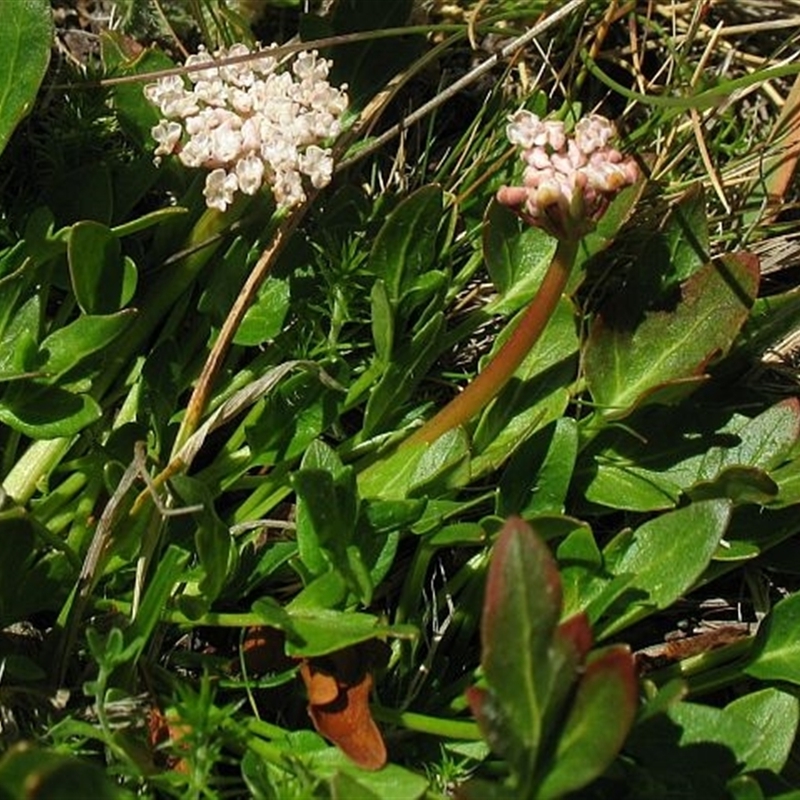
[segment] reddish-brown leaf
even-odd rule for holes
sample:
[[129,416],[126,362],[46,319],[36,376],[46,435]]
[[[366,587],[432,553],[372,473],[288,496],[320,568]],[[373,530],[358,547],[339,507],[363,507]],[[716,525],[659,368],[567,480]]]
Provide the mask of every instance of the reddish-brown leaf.
[[306,659],[301,663],[300,672],[308,693],[309,701],[308,711],[317,731],[336,745],[362,769],[375,770],[382,768],[386,763],[387,757],[386,748],[381,734],[370,712],[368,699],[374,682],[369,669],[372,661],[369,647],[357,645],[318,659]]

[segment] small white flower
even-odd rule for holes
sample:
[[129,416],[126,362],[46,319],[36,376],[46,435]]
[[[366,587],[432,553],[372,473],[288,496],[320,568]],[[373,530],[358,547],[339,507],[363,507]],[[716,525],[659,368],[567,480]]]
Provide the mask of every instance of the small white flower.
[[330,150],[321,148],[315,145],[311,145],[299,159],[299,167],[301,172],[305,174],[310,178],[312,185],[316,188],[321,188],[327,185],[331,180],[333,169],[333,163]]
[[221,211],[225,211],[228,205],[232,203],[234,195],[238,188],[238,181],[235,174],[228,174],[223,168],[218,168],[209,173],[206,178],[205,187],[203,193],[206,198],[207,205],[211,208],[216,208]]
[[238,161],[236,165],[236,174],[238,181],[238,187],[244,194],[253,195],[261,188],[265,172],[264,162],[253,153],[247,157]]
[[183,131],[182,127],[178,122],[163,120],[151,129],[151,134],[153,138],[159,145],[154,152],[156,156],[172,154],[181,138]]

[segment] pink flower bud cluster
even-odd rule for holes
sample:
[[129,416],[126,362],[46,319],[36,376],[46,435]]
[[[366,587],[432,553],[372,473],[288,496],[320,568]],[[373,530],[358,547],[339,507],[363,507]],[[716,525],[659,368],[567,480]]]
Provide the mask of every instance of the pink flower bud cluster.
[[506,130],[509,142],[522,148],[521,156],[526,165],[522,186],[504,186],[498,191],[497,198],[500,203],[511,207],[527,221],[544,229],[561,239],[583,236],[603,212],[614,194],[637,181],[639,172],[635,161],[609,145],[616,132],[613,123],[600,115],[591,115],[578,121],[571,135],[567,135],[563,122],[542,120],[531,112],[520,110],[511,117]]
[[186,60],[187,67],[209,64],[208,68],[188,72],[191,89],[178,74],[166,77],[144,87],[145,97],[159,109],[164,118],[150,132],[157,143],[156,156],[175,154],[185,166],[209,168],[204,193],[208,206],[224,211],[239,191],[251,196],[267,183],[280,207],[289,208],[306,200],[304,181],[319,189],[329,183],[334,168],[330,149],[320,145],[340,134],[340,120],[349,102],[345,91],[328,84],[329,61],[319,58],[316,51],[298,53],[291,63],[291,69],[283,69],[275,57],[253,54],[253,58],[234,64],[216,66],[215,60],[249,55],[251,51],[242,43],[227,49],[219,49],[212,55],[204,49]]

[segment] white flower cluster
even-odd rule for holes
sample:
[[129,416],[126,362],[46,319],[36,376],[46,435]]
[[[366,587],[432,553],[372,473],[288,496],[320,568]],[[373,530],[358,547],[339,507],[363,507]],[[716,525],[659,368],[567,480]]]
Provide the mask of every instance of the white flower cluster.
[[[340,120],[349,103],[346,92],[328,83],[330,62],[319,57],[316,51],[298,53],[287,70],[273,56],[253,54],[253,58],[236,63],[216,66],[216,60],[250,55],[248,46],[239,43],[226,50],[221,48],[212,55],[204,49],[186,60],[191,89],[178,74],[166,77],[144,87],[146,99],[158,107],[164,118],[151,131],[157,143],[156,157],[175,153],[185,166],[210,168],[204,192],[208,206],[224,211],[239,191],[252,196],[265,184],[269,185],[278,205],[286,209],[305,201],[304,177],[317,189],[329,184],[334,168],[330,149],[319,145],[339,135]],[[208,69],[195,68],[208,63]]]
[[507,129],[509,142],[522,148],[521,156],[526,165],[522,186],[502,187],[497,194],[498,201],[513,208],[530,223],[544,228],[560,239],[583,235],[606,208],[612,196],[623,188],[636,182],[639,172],[635,160],[624,156],[608,144],[616,133],[613,124],[603,116],[595,115],[580,119],[570,137],[566,134],[563,122],[542,120],[531,112],[520,110],[511,117]]

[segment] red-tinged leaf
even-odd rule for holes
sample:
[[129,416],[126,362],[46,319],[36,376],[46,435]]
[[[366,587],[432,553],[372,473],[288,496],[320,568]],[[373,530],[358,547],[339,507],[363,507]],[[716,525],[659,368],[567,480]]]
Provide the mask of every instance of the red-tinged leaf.
[[381,734],[370,712],[369,701],[373,680],[369,669],[385,655],[373,642],[343,649],[324,658],[303,660],[299,671],[307,689],[309,702],[308,711],[317,731],[331,741],[357,765],[366,770],[380,770],[387,762],[386,748]]
[[[542,721],[553,678],[549,657],[553,634],[560,618],[562,603],[561,584],[556,564],[546,545],[523,520],[512,516],[505,524],[496,543],[488,573],[482,621],[482,663],[497,713],[504,718],[503,728],[511,732],[515,740],[511,750],[527,754],[528,764],[516,764],[523,774],[532,769],[542,736]],[[492,725],[489,717],[484,723]]]
[[638,686],[633,658],[627,646],[617,645],[602,650],[590,661],[580,682],[553,760],[553,767],[544,778],[537,796],[540,800],[562,797],[581,788],[602,774],[612,762],[624,743],[634,719],[638,703]]
[[670,394],[670,387],[673,383],[679,397],[683,394],[682,382],[702,375],[709,362],[727,351],[747,318],[758,288],[759,276],[758,258],[743,253],[726,256],[705,266],[690,277],[682,286],[681,298],[674,310],[652,313],[634,324],[624,320],[624,314],[600,316],[592,327],[586,349],[584,363],[588,385],[595,401],[608,419],[624,417],[655,394],[662,400]]
[[565,704],[570,695],[575,682],[592,645],[593,639],[588,617],[584,612],[579,612],[560,623],[554,634],[548,658],[552,679],[549,693],[546,700],[546,713],[544,729],[550,731],[560,728]]
[[592,642],[592,633],[587,616],[583,613],[578,613],[564,621],[559,625],[555,635],[556,642],[562,642],[570,646],[571,650],[574,654],[576,663],[582,663],[591,648]]

